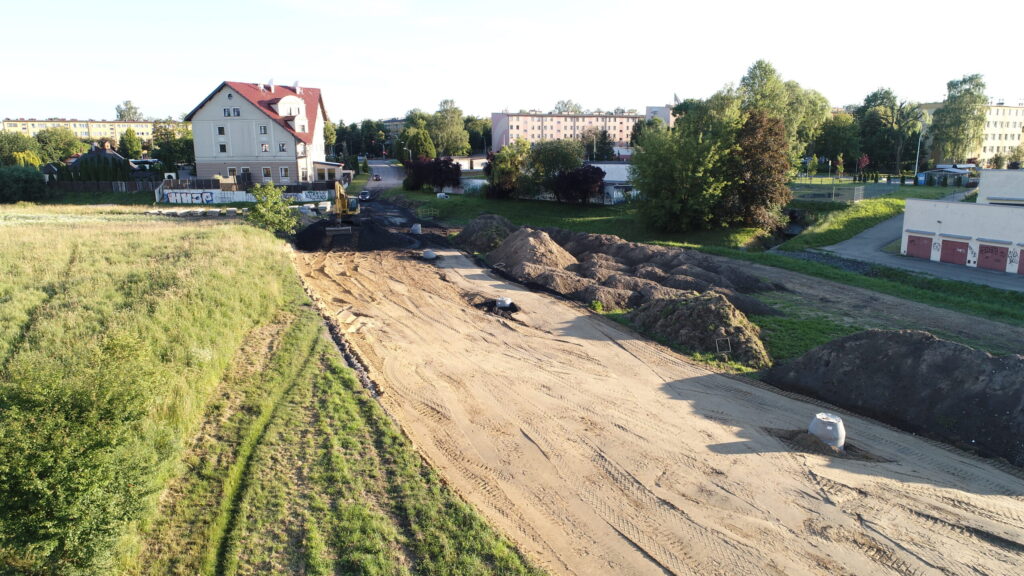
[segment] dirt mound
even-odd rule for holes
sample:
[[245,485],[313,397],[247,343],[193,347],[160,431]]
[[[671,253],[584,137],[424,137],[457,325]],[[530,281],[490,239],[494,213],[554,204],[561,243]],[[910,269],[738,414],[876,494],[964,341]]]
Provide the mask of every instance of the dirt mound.
[[919,331],[883,331],[873,330],[855,334],[826,344],[768,372],[766,380],[776,386],[814,396],[850,410],[935,439],[975,449],[984,454],[1004,458],[1018,466],[1024,466],[1024,356],[1015,355],[999,357]]
[[576,299],[586,288],[595,285],[594,281],[579,276],[571,272],[559,269],[523,261],[510,270],[504,272],[517,281],[529,285],[535,285],[564,296]]
[[721,294],[727,298],[733,305],[747,316],[756,315],[779,316],[783,315],[780,310],[763,303],[760,299],[725,288],[715,287],[709,291]]
[[294,244],[300,250],[309,252],[322,250],[326,234],[325,230],[328,224],[327,220],[319,220],[309,225],[302,229],[296,234]]
[[488,253],[487,258],[497,268],[510,272],[523,263],[528,263],[554,269],[566,269],[578,263],[575,257],[565,250],[545,232],[528,228],[520,228],[508,236],[498,248]]
[[357,236],[357,248],[361,251],[404,249],[412,248],[417,245],[417,241],[406,234],[393,232],[371,220],[367,220],[360,225],[353,227],[353,231]]
[[634,297],[634,292],[627,290],[618,290],[594,284],[586,287],[580,294],[579,300],[588,305],[593,306],[595,302],[600,304],[601,308],[606,311],[628,309],[630,300]]
[[476,252],[485,253],[496,249],[506,238],[510,234],[519,227],[500,215],[484,214],[469,222],[455,238],[456,245],[469,252]]
[[708,292],[690,299],[668,300],[652,300],[631,312],[628,317],[638,329],[687,350],[703,353],[716,353],[720,340],[727,339],[731,352],[727,354],[730,359],[755,368],[766,368],[771,365],[771,360],[759,337],[759,329],[753,324],[721,294]]

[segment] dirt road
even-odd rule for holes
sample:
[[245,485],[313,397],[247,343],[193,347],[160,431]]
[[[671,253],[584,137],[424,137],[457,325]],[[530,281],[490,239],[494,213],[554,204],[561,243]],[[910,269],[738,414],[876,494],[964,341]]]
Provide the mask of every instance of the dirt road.
[[[555,574],[817,575],[856,574],[1020,574],[1024,568],[1024,480],[975,459],[855,417],[845,417],[849,442],[869,454],[869,459],[844,459],[803,452],[779,438],[778,430],[804,430],[819,407],[709,371],[584,309],[500,280],[455,251],[444,250],[436,267],[398,251],[295,253],[295,265],[324,313],[340,326],[383,391],[381,401],[443,477],[536,561]],[[486,314],[472,305],[479,297],[510,296],[522,309],[513,321]]]

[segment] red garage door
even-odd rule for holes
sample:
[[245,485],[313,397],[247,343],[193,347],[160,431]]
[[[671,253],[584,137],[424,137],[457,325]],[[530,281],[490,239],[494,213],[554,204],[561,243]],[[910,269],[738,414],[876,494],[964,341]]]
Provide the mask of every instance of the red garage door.
[[966,265],[968,249],[968,243],[948,240],[942,240],[940,261],[943,262],[961,265]]
[[1024,250],[1020,251],[1019,250],[1020,256],[1018,258],[1018,274],[1024,274]]
[[928,237],[910,235],[908,237],[907,250],[907,255],[915,258],[930,259],[932,250],[932,240]]
[[1006,270],[1008,254],[1008,248],[1004,247],[987,245],[981,245],[979,248],[979,254],[978,267],[991,270],[1004,271]]

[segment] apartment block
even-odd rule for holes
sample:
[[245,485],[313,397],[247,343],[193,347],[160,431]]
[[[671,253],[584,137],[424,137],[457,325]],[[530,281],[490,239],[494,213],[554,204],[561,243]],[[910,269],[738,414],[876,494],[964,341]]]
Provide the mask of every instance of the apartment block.
[[541,141],[565,139],[579,139],[587,129],[606,130],[615,145],[626,146],[630,139],[634,125],[645,118],[642,114],[547,114],[536,111],[515,113],[492,113],[492,147],[496,151],[521,137],[531,144]]
[[144,142],[151,139],[154,122],[105,121],[69,119],[51,119],[43,120],[18,118],[20,119],[3,119],[2,124],[2,130],[21,133],[28,136],[33,137],[39,132],[45,129],[60,127],[66,128],[74,132],[77,137],[84,140],[98,140],[102,138],[109,138],[116,142],[130,128],[134,130],[137,136]]
[[[1016,106],[1008,105],[1004,101],[998,100],[989,105],[986,111],[985,125],[982,143],[972,153],[968,154],[968,158],[977,158],[981,166],[987,165],[995,155],[1000,154],[1006,156],[1018,146],[1024,143],[1024,102],[1019,102]],[[921,104],[923,109],[932,114],[943,105],[939,103]]]

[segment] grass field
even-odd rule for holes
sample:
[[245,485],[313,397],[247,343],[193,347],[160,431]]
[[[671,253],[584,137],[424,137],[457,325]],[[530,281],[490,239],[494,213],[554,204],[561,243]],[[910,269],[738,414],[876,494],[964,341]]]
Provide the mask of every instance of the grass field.
[[249,226],[168,221],[104,209],[19,206],[0,213],[0,574],[251,574],[280,573],[341,574],[537,574],[512,546],[439,481],[351,375],[297,282],[285,244]]

